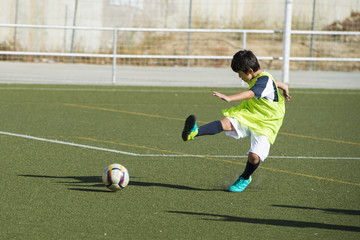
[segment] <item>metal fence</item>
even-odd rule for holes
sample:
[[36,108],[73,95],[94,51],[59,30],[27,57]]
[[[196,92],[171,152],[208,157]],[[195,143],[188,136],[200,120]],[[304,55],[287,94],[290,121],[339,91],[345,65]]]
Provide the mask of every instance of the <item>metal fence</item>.
[[[251,49],[258,57],[263,69],[283,70],[283,81],[287,83],[289,70],[360,71],[360,12],[351,12],[350,16],[320,27],[315,22],[315,16],[324,16],[322,8],[335,10],[326,1],[318,0],[297,1],[287,0],[282,1],[282,6],[275,5],[275,0],[268,1],[259,11],[268,12],[266,8],[273,7],[275,11],[285,6],[285,11],[276,18],[270,16],[271,22],[281,23],[282,28],[276,30],[235,28],[219,29],[210,29],[207,24],[221,22],[198,19],[205,13],[214,13],[206,8],[209,4],[204,1],[170,1],[163,12],[154,17],[142,15],[143,20],[157,19],[156,23],[169,24],[171,10],[174,17],[189,15],[187,28],[153,27],[106,27],[78,26],[81,22],[91,23],[91,19],[84,17],[84,11],[93,9],[94,5],[88,5],[92,0],[65,0],[65,19],[64,26],[57,25],[19,24],[26,15],[15,14],[15,24],[0,24],[0,61],[35,63],[58,63],[75,65],[80,63],[107,66],[111,66],[111,81],[116,83],[116,70],[118,66],[147,66],[228,67],[233,54],[241,48]],[[134,11],[138,14],[147,9],[156,11],[162,1],[147,2],[139,0],[133,1],[110,0],[108,1],[96,1],[96,7],[101,7],[107,15],[121,11]],[[225,1],[217,7],[224,6],[223,13],[231,12],[230,17],[225,19],[229,25],[235,22],[239,26],[244,26],[246,17],[237,9],[253,2],[259,4],[259,1],[245,1],[241,4],[236,1]],[[48,10],[55,12],[50,0],[34,5],[36,9],[42,7],[42,19],[47,23],[60,19],[62,14],[55,17],[49,17]],[[302,28],[303,24],[299,24],[303,11],[299,13],[299,9],[312,9],[311,30],[292,30]],[[125,19],[118,14],[112,18],[99,18],[98,13],[92,16],[103,20],[112,26],[114,18],[121,22]],[[14,9],[16,14],[31,3],[17,0]],[[339,6],[343,16],[351,8],[342,2]],[[74,12],[72,17],[67,8],[75,2]],[[221,19],[223,15],[207,15],[212,18]],[[256,22],[250,22],[246,25],[261,26]],[[70,22],[68,18],[73,18],[73,25],[69,27]],[[12,6],[8,0],[1,3]],[[165,20],[160,21],[158,17],[163,15]],[[292,19],[292,11],[298,15]],[[191,15],[193,4],[196,10]],[[143,22],[143,26],[154,24]],[[355,5],[350,5],[356,9],[360,7]],[[292,10],[292,4],[298,10]],[[134,14],[130,12],[126,17]],[[203,28],[198,27],[206,23]],[[61,2],[58,7],[63,7]],[[260,25],[266,26],[266,22]]]
[[[212,66],[212,64],[198,63],[205,60],[215,61],[218,66],[228,66],[228,62],[233,56],[228,54],[240,49],[245,49],[252,45],[252,35],[260,34],[263,38],[262,42],[277,43],[278,46],[272,46],[273,49],[277,49],[273,56],[258,55],[258,60],[271,62],[286,60],[282,54],[283,50],[283,44],[281,40],[284,34],[282,30],[257,30],[235,29],[174,29],[152,28],[116,28],[57,26],[27,25],[0,24],[0,27],[12,28],[21,31],[21,29],[27,29],[72,31],[107,32],[111,34],[111,48],[102,53],[80,52],[74,52],[74,47],[71,48],[69,52],[62,52],[41,50],[33,51],[21,51],[21,49],[14,51],[0,51],[0,56],[2,60],[22,61],[33,62],[43,62],[40,57],[49,57],[45,61],[50,62],[75,63],[112,64],[112,82],[116,83],[116,66],[120,64],[126,65],[165,66]],[[199,55],[198,52],[208,53],[205,50],[201,52],[201,44],[206,45],[200,39],[205,39],[210,37],[215,34],[219,36],[215,39],[219,39],[227,35],[229,39],[233,38],[234,45],[229,49],[222,49],[222,53],[211,55],[211,51],[206,55]],[[335,38],[360,37],[360,32],[326,31],[303,31],[291,30],[292,39],[300,38],[304,39],[328,36]],[[356,57],[330,57],[325,54],[319,57],[301,56],[289,56],[288,60],[292,62],[348,62],[357,64],[360,62],[360,58]],[[155,44],[155,47],[151,48],[142,42],[130,44],[127,40],[129,34],[142,34],[145,39],[152,33],[152,38],[157,38],[159,42]],[[177,49],[164,47],[165,42],[170,42],[181,43],[181,47]],[[217,43],[216,47],[223,46],[216,40],[206,39]],[[206,35],[202,37],[193,36],[197,33]],[[194,39],[185,37],[191,34]],[[154,43],[155,39],[151,39],[150,45]],[[195,47],[197,51],[190,50]],[[181,40],[173,40],[177,38]]]

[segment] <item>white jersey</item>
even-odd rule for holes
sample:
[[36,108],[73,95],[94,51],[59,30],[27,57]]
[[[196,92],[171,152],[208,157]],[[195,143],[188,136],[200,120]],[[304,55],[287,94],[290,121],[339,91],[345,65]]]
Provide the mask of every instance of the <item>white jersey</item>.
[[265,75],[258,78],[254,86],[250,88],[255,94],[256,98],[261,99],[259,98],[264,98],[272,102],[277,102],[280,100],[279,99],[276,86],[274,81],[268,76]]

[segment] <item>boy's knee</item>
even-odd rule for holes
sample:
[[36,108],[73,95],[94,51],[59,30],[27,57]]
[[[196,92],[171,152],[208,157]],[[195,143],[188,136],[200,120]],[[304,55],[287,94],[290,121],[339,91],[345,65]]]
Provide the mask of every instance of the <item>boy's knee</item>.
[[248,154],[248,161],[253,164],[255,164],[259,163],[260,159],[260,158],[257,154],[250,152]]
[[231,123],[231,121],[227,118],[223,118],[225,119],[220,120],[221,123],[224,131],[229,131],[234,130],[234,128]]

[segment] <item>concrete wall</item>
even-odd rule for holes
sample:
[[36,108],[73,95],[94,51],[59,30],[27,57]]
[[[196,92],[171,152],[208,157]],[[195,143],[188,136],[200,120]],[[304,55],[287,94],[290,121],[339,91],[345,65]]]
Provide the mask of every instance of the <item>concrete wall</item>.
[[[146,27],[187,28],[189,21],[189,0],[78,0],[76,19],[76,26],[115,27]],[[232,28],[255,29],[283,29],[283,24],[285,0],[192,0],[192,28]],[[41,25],[73,25],[76,0],[0,0],[0,23],[36,24]],[[49,51],[70,52],[73,30],[54,30],[22,29],[6,28],[0,27],[0,44],[4,46],[12,46],[16,39],[16,49],[30,51]],[[315,29],[320,30],[325,26],[337,20],[342,20],[350,16],[351,11],[360,11],[360,0],[348,0],[344,1],[332,0],[317,0],[315,24]],[[75,48],[77,52],[96,52],[100,49],[110,49],[112,45],[112,32],[76,30],[75,35]],[[293,0],[293,30],[310,29],[312,18],[313,0]]]
[[[75,4],[76,0],[2,0],[0,3],[0,23],[43,25],[70,26],[74,25]],[[0,27],[0,43],[11,46],[16,38],[16,49],[27,51],[45,51],[70,52],[73,30],[64,30],[50,29],[46,30],[23,28],[4,28]],[[91,1],[87,1],[79,0],[77,8],[76,21],[76,26],[91,26],[102,27],[103,4],[103,1]],[[93,51],[97,51],[101,42],[102,32],[98,31],[84,31],[80,30],[75,32],[76,39],[75,44],[75,48],[79,50]]]

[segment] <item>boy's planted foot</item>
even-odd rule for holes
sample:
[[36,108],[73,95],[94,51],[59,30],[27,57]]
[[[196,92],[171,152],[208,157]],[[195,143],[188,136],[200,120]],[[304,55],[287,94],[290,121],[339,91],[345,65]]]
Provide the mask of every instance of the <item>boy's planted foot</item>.
[[191,115],[186,119],[184,128],[182,134],[182,139],[185,141],[193,140],[198,133],[198,129],[197,125],[196,118],[194,115]]
[[250,175],[249,179],[245,180],[244,178],[240,176],[235,182],[229,189],[230,192],[240,192],[244,191],[247,186],[248,186],[252,179]]

